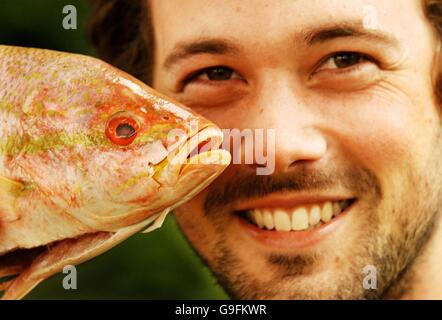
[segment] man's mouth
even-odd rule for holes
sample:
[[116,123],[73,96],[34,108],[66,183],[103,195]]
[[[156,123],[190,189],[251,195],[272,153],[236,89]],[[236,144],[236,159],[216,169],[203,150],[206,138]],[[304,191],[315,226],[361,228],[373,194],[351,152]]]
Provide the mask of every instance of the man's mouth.
[[273,230],[286,232],[295,231],[309,231],[313,229],[318,228],[330,222],[337,217],[349,207],[353,203],[354,199],[346,199],[348,200],[332,201],[328,201],[321,203],[317,203],[305,205],[301,205],[289,208],[259,208],[244,210],[238,212],[242,218],[264,230]]
[[257,242],[274,249],[306,249],[320,242],[336,232],[349,219],[345,219],[353,209],[357,200],[356,198],[322,198],[318,197],[298,198],[291,198],[290,195],[277,195],[251,201],[244,203],[234,211],[241,229],[245,231],[244,235],[248,235]]

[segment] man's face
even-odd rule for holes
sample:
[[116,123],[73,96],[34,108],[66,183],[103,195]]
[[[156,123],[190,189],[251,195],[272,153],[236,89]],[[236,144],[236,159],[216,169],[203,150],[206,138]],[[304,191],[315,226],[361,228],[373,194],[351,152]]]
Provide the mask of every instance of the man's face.
[[[152,11],[156,42],[154,77],[155,88],[187,105],[224,128],[275,130],[274,153],[274,171],[272,175],[256,175],[259,162],[231,165],[208,189],[175,212],[183,232],[229,293],[237,298],[348,298],[379,297],[388,292],[399,279],[402,271],[408,269],[430,237],[441,201],[440,159],[442,154],[440,111],[433,96],[434,62],[437,40],[424,16],[421,1],[386,0],[316,0],[178,0],[172,1],[152,0]],[[364,290],[363,283],[367,264],[377,268],[377,290]]]

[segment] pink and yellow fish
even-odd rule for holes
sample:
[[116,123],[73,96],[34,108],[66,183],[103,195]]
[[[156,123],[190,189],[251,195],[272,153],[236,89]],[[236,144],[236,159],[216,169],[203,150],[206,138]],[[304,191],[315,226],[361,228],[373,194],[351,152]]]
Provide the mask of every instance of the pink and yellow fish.
[[137,232],[154,230],[160,226],[169,211],[190,199],[217,177],[230,164],[230,153],[219,148],[222,141],[222,132],[215,125],[181,105],[158,93],[136,79],[101,61],[90,57],[39,49],[0,46],[0,278],[8,279],[0,283],[4,299],[20,299],[39,283],[69,265],[75,265],[103,253]]

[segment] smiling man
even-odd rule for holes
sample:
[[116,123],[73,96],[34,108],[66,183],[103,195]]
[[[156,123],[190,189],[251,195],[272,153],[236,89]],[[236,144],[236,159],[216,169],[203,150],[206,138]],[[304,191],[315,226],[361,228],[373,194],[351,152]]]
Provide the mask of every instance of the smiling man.
[[[272,175],[257,175],[258,162],[230,166],[213,184],[176,212],[177,221],[186,237],[229,294],[235,298],[342,298],[442,298],[442,234],[440,213],[442,208],[442,134],[440,97],[438,88],[442,11],[442,1],[406,0],[241,0],[178,0],[122,1],[95,1],[92,29],[95,41],[104,58],[139,77],[163,93],[185,104],[225,128],[275,130],[274,171]],[[370,286],[366,287],[366,277],[371,277]]]

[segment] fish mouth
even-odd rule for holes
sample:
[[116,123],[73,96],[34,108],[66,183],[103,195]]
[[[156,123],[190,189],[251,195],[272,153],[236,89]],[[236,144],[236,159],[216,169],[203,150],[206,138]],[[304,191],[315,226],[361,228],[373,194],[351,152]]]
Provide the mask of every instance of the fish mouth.
[[[182,194],[179,200],[169,206],[172,210],[193,198],[198,193],[205,188],[223,172],[231,162],[231,154],[227,151],[221,148],[223,140],[223,133],[218,127],[209,125],[190,137],[174,157],[170,164],[176,175],[172,174],[175,178],[174,185],[175,192],[180,189],[188,191]],[[193,188],[186,188],[187,185],[194,186]]]
[[200,175],[205,172],[216,171],[222,172],[231,162],[231,156],[229,152],[221,148],[223,140],[223,133],[219,128],[213,125],[208,125],[188,137],[186,141],[169,154],[160,164],[153,177],[160,186],[173,186],[182,176],[187,174],[191,171],[195,173],[198,168]]
[[171,164],[178,163],[183,165],[180,171],[181,172],[186,169],[186,165],[197,164],[217,164],[226,166],[230,164],[231,158],[230,153],[220,148],[223,141],[223,133],[218,127],[209,125],[192,135],[188,138],[184,145],[179,148],[177,154],[172,159]]
[[188,138],[185,142],[180,145],[173,154],[164,160],[160,167],[153,176],[154,179],[162,190],[156,199],[148,204],[147,210],[154,212],[170,208],[172,209],[179,206],[190,199],[207,186],[227,168],[231,161],[231,156],[229,152],[220,148],[223,141],[223,135],[221,130],[216,126],[208,125]]

